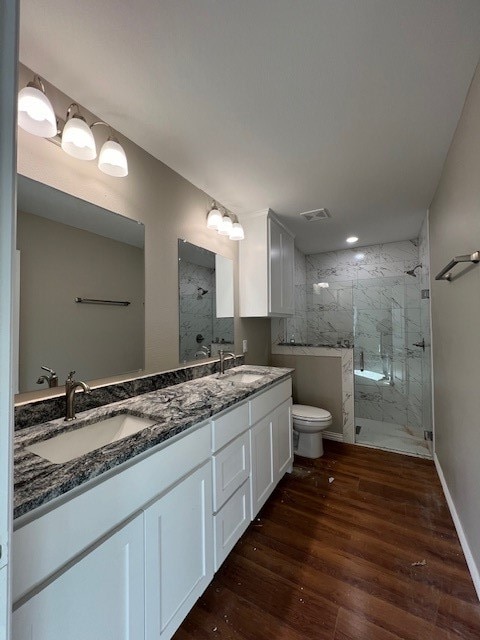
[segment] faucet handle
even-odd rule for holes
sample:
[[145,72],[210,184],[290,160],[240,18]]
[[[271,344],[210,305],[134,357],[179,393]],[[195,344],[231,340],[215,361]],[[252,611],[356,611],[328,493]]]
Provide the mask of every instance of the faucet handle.
[[67,378],[67,382],[72,382],[73,380],[73,376],[75,375],[76,371],[74,370],[72,371],[70,371],[68,376]]
[[41,369],[53,375],[56,375],[56,372],[52,369],[46,366],[42,365],[41,364]]

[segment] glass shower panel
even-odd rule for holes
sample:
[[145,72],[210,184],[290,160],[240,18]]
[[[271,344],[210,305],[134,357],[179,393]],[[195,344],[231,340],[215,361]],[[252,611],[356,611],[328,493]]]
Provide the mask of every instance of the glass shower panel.
[[333,346],[340,344],[353,343],[353,280],[330,280],[323,282],[313,283],[307,287],[306,297],[307,313],[307,342],[316,345],[328,345]]
[[420,281],[407,276],[359,279],[353,285],[355,405],[356,442],[418,455],[428,455],[428,449],[423,436],[422,419],[422,349],[413,345],[422,341],[420,315]]

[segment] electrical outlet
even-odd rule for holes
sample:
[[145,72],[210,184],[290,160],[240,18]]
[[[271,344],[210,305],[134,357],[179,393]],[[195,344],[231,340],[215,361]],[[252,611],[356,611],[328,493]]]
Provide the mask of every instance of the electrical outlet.
[[245,338],[243,341],[243,353],[247,353],[248,349],[248,342]]

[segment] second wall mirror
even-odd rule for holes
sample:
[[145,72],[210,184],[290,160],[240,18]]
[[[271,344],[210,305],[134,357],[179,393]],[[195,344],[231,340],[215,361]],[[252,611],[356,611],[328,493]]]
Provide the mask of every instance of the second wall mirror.
[[234,351],[234,330],[233,261],[183,240],[178,240],[179,305],[179,325],[180,329],[179,342],[179,361],[183,363],[217,356],[219,349]]

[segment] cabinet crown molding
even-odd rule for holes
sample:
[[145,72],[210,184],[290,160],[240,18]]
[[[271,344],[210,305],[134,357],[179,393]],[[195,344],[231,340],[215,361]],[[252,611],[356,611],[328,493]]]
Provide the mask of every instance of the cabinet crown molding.
[[295,238],[295,235],[285,224],[271,208],[267,208],[256,211],[240,214],[238,216],[239,220],[243,223],[248,220],[256,218],[266,217],[274,220],[280,225],[285,232],[293,238]]

